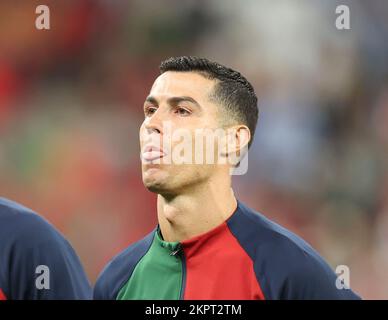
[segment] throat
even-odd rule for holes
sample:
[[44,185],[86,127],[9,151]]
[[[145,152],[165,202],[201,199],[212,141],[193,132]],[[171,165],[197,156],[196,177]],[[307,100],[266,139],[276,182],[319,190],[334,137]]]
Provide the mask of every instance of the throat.
[[158,199],[158,220],[161,232],[165,241],[174,242],[180,242],[189,239],[198,235],[203,234],[220,225],[230,217],[237,208],[237,200],[233,197],[227,201],[221,202],[212,202],[204,203],[200,201],[184,201],[172,203],[167,203],[159,194]]

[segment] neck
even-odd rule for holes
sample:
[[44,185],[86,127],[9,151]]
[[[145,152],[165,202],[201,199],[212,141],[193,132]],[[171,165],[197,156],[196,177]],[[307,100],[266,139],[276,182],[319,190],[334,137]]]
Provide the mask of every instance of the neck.
[[237,207],[237,202],[230,184],[221,183],[216,181],[210,182],[208,181],[194,189],[179,195],[165,197],[159,193],[157,200],[158,221],[164,240],[169,242],[182,241],[207,232],[221,224],[231,216]]

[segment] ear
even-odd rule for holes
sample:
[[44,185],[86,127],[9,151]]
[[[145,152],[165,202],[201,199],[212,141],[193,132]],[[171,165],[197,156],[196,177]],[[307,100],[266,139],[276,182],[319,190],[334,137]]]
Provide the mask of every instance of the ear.
[[223,147],[220,154],[228,159],[230,164],[237,165],[241,159],[248,149],[248,145],[251,138],[250,130],[247,126],[243,125],[237,125],[228,128],[226,138],[225,136],[226,141],[223,143]]

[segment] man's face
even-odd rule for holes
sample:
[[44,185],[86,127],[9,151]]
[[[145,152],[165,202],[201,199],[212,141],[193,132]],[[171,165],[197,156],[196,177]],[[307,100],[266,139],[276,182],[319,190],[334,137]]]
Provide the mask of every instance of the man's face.
[[215,81],[207,79],[198,73],[190,72],[174,72],[170,71],[162,74],[156,79],[144,104],[145,119],[140,128],[140,138],[143,182],[148,189],[156,193],[175,194],[185,189],[193,187],[208,180],[216,170],[216,165],[200,164],[176,163],[174,155],[178,149],[178,144],[182,145],[183,138],[179,141],[173,138],[175,133],[184,132],[191,136],[191,141],[186,139],[186,145],[190,142],[189,150],[192,147],[192,153],[189,158],[198,153],[198,147],[195,151],[195,131],[199,129],[213,130],[219,128],[219,108],[215,103],[210,101],[209,97],[214,87]]

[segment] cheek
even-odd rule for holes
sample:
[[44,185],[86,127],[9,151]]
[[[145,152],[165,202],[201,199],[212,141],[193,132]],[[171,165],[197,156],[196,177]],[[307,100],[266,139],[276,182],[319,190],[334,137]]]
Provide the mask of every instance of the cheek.
[[146,137],[145,122],[144,124],[144,121],[139,130],[139,138],[141,146],[145,141],[146,139]]
[[144,120],[141,125],[139,129],[139,133],[140,133],[144,132],[146,124],[146,121],[148,120]]

